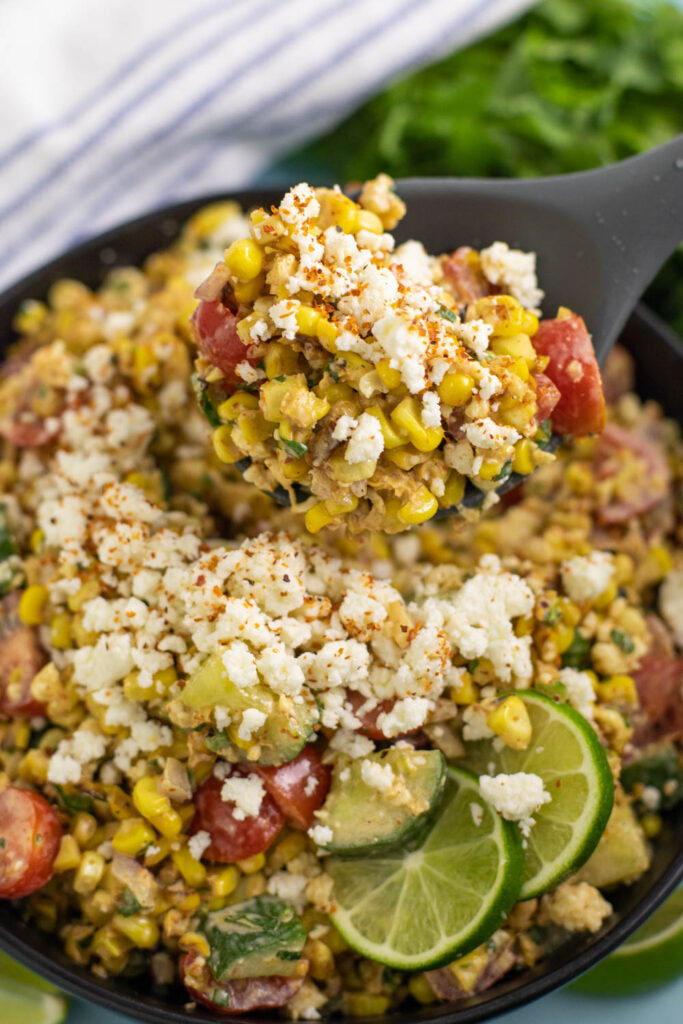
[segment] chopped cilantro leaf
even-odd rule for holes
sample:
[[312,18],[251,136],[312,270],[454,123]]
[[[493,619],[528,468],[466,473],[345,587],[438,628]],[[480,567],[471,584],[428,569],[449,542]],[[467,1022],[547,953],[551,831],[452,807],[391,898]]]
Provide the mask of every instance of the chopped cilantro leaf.
[[544,615],[543,620],[547,625],[553,626],[560,620],[562,613],[559,606],[555,601],[547,610]]
[[444,306],[440,306],[436,311],[438,315],[449,321],[453,323],[457,321],[457,316],[454,311]]
[[626,654],[631,654],[635,649],[635,645],[633,640],[629,634],[617,629],[612,629],[610,635],[612,641],[617,646]]
[[292,440],[287,440],[280,438],[280,443],[284,448],[289,456],[293,458],[301,458],[308,450],[307,444]]
[[84,812],[88,813],[92,811],[93,803],[90,797],[77,791],[66,791],[64,787],[55,783],[55,788],[58,792],[59,798],[65,810],[73,814],[80,812]]
[[562,667],[571,667],[580,670],[589,669],[591,664],[590,657],[591,642],[575,630],[572,642],[568,649],[562,654]]
[[142,905],[131,890],[130,887],[126,885],[118,900],[117,907],[118,913],[124,917],[128,917],[134,915],[142,909]]

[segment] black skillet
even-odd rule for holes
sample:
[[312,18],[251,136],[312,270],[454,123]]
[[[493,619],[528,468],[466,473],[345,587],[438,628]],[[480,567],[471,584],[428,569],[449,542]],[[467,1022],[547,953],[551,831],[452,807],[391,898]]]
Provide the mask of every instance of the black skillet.
[[[604,957],[636,929],[683,879],[683,806],[667,818],[650,870],[633,885],[610,894],[616,913],[596,935],[581,935],[533,968],[507,978],[487,992],[456,1005],[443,1004],[405,1010],[391,1015],[384,1024],[475,1024],[519,1007],[569,982]],[[148,979],[98,978],[66,957],[57,937],[45,934],[23,921],[20,910],[0,900],[0,946],[17,959],[71,993],[150,1024],[188,1024],[193,1021],[281,1022],[282,1017],[260,1015],[226,1018],[201,1009],[186,1010],[187,995],[182,988],[154,992]],[[43,297],[52,283],[62,277],[76,278],[95,288],[113,266],[139,264],[148,254],[168,245],[185,219],[206,203],[226,196],[211,196],[166,208],[116,228],[76,248],[25,278],[0,297],[0,336],[4,351],[13,340],[12,319],[22,300]],[[627,323],[621,339],[635,357],[639,394],[659,401],[670,415],[680,415],[681,370],[683,366],[683,347],[679,339],[651,312],[640,307]],[[442,240],[433,244],[420,228],[422,215],[435,217],[428,197],[412,196],[408,231],[437,251],[460,244],[485,244],[499,237],[524,248],[534,247],[525,233],[524,217],[512,216],[482,237],[465,237],[458,223],[447,229],[438,224]],[[279,201],[283,190],[248,191],[229,196],[248,207]],[[581,311],[580,294],[565,299]],[[364,1024],[358,1017],[346,1024]],[[372,1018],[373,1024],[382,1024],[381,1018]],[[405,228],[397,234],[407,238]]]

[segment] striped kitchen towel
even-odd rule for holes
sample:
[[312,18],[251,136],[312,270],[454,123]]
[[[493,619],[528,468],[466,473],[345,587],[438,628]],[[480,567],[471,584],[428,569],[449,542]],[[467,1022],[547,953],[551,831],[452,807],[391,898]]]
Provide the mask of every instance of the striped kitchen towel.
[[175,200],[247,185],[282,154],[330,127],[390,79],[464,45],[520,12],[532,0],[58,0],[1,0],[0,37],[4,40],[0,79],[0,289],[65,248],[116,223]]

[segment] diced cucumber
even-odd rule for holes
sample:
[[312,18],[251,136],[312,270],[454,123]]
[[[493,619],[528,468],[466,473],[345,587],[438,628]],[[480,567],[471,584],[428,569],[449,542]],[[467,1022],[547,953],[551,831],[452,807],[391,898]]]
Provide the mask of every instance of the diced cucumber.
[[[365,855],[402,847],[421,838],[437,810],[446,781],[446,762],[440,750],[419,750],[393,748],[370,754],[365,758],[340,762],[335,769],[329,794],[318,816],[321,824],[332,830],[332,840],[321,845],[330,852],[346,855]],[[372,783],[371,775],[376,775],[378,782],[389,780],[388,788],[382,789]]]
[[276,896],[265,894],[207,914],[201,926],[210,948],[208,962],[216,981],[223,982],[234,979],[274,976],[290,976],[297,973],[307,934],[293,909]]
[[667,810],[683,800],[683,771],[676,748],[670,743],[660,743],[652,746],[640,753],[638,757],[623,768],[621,772],[621,781],[627,792],[632,792],[637,784],[656,788],[661,794],[660,808]]
[[650,858],[644,833],[629,804],[623,803],[615,805],[595,851],[579,871],[576,878],[600,888],[609,887],[619,884],[629,884],[634,881],[649,868]]
[[[258,763],[269,766],[284,764],[295,758],[311,736],[319,720],[319,711],[316,701],[308,691],[302,691],[300,703],[288,696],[276,694],[263,683],[241,688],[231,681],[220,651],[216,652],[207,659],[188,681],[182,694],[182,701],[190,708],[212,708],[219,705],[231,714],[231,722],[225,733],[225,741],[240,760],[253,760],[254,747],[259,746]],[[243,712],[254,708],[266,716],[265,723],[246,740],[239,735]],[[209,746],[220,751],[221,745],[209,739]],[[247,759],[247,750],[252,756]]]

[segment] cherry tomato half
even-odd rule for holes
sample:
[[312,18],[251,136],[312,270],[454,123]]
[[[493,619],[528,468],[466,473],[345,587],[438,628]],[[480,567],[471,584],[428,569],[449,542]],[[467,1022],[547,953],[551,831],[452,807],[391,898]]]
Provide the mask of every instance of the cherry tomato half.
[[4,598],[0,604],[0,713],[11,718],[32,718],[42,715],[45,710],[44,705],[32,696],[30,688],[33,679],[37,673],[45,664],[47,659],[39,644],[36,632],[19,620],[17,613],[19,594],[16,592]]
[[260,767],[256,768],[263,781],[264,787],[277,804],[291,826],[300,829],[307,829],[313,824],[315,811],[321,807],[329,790],[331,774],[329,766],[323,764],[319,753],[315,746],[311,744],[305,747],[296,758],[285,764],[275,767]]
[[[224,801],[221,796],[222,780],[212,776],[197,789],[194,797],[195,813],[191,828],[192,834],[205,830],[211,837],[211,842],[204,854],[206,859],[226,863],[231,863],[254,856],[268,848],[283,826],[284,816],[268,792],[263,797],[258,815],[241,819],[235,816],[235,804],[230,801]],[[252,772],[239,766],[233,770],[233,775],[246,776]]]
[[251,360],[248,355],[248,347],[243,344],[237,332],[237,317],[220,301],[202,300],[192,316],[192,321],[196,342],[200,353],[215,366],[222,370],[229,382],[236,384],[235,367],[245,360],[254,364],[256,360]]
[[52,877],[54,864],[62,836],[62,828],[56,813],[47,801],[41,795],[11,786],[0,792],[0,898],[17,898],[26,896],[40,889]]
[[206,966],[201,967],[196,964],[197,954],[192,952],[183,955],[178,963],[180,976],[191,997],[198,1003],[209,1008],[215,1012],[229,1014],[241,1013],[253,1010],[277,1008],[285,1005],[303,985],[303,977],[293,977],[271,976],[256,978],[235,979],[227,982],[217,982]]
[[568,317],[542,321],[532,341],[537,354],[549,356],[549,362],[544,373],[560,391],[560,398],[552,413],[552,424],[556,433],[580,436],[601,431],[605,423],[605,403],[600,374],[590,336],[581,317],[571,313]]

